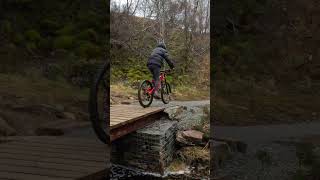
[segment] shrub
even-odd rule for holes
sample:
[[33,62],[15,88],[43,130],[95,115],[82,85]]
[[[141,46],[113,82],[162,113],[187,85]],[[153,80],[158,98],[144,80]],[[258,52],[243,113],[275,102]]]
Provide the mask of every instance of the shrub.
[[13,32],[12,26],[10,22],[6,20],[4,22],[3,20],[2,26],[0,28],[1,28],[0,31],[5,34],[9,34]]
[[51,50],[52,46],[52,42],[48,39],[43,39],[45,38],[41,39],[39,43],[39,47],[44,50]]
[[27,42],[25,46],[26,46],[26,49],[30,52],[32,52],[36,50],[37,49],[37,45],[33,42]]
[[96,32],[92,29],[88,29],[86,30],[85,30],[79,33],[77,37],[82,40],[86,40],[96,42],[98,40],[98,36]]
[[24,41],[25,40],[23,35],[20,33],[18,33],[14,35],[13,38],[13,42],[18,45],[22,45]]
[[220,57],[221,57],[225,60],[231,60],[231,61],[236,59],[237,55],[237,54],[236,50],[231,47],[227,46],[223,46],[219,49],[219,53],[218,51]]
[[41,21],[40,24],[41,29],[45,32],[53,35],[55,31],[59,28],[59,24],[55,21],[49,19],[45,19]]
[[80,43],[77,50],[77,54],[82,57],[88,59],[100,57],[102,55],[102,51],[99,47],[94,44],[90,42],[85,41]]
[[53,45],[55,49],[71,49],[74,45],[74,38],[71,36],[59,36],[61,37],[57,37],[54,41]]
[[37,42],[36,43],[40,41],[42,39],[40,33],[35,30],[29,30],[25,32],[25,36],[26,40],[33,42]]
[[65,25],[63,28],[59,29],[56,33],[59,35],[69,35],[73,33],[74,33],[75,29],[75,26],[74,25],[70,23],[70,24]]

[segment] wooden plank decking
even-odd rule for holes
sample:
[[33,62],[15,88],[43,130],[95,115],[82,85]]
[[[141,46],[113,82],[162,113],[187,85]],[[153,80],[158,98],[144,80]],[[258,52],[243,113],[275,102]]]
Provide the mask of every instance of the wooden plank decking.
[[58,180],[77,179],[101,179],[106,178],[107,168],[107,160],[109,156],[106,145],[103,144],[97,140],[93,139],[86,139],[66,137],[61,136],[57,137],[43,136],[29,136],[24,137],[14,137],[2,138],[0,141],[0,179],[16,179],[49,180],[54,179]]
[[112,141],[125,135],[138,129],[155,120],[160,117],[163,113],[164,108],[162,107],[152,107],[144,108],[140,106],[136,105],[112,105],[110,108],[110,125],[111,141]]

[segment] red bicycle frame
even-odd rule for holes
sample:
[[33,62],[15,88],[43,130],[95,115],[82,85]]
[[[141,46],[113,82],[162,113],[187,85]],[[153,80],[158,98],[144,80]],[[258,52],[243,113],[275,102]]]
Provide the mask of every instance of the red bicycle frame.
[[[166,76],[164,72],[160,72],[160,79],[159,77],[160,81],[161,82],[165,81]],[[153,92],[154,94],[154,89],[156,88],[153,87],[151,88],[146,89],[146,91],[150,96]],[[152,80],[152,84],[155,84],[154,81],[155,80]],[[149,82],[151,81],[149,80],[148,80]],[[161,86],[161,83],[160,84]]]

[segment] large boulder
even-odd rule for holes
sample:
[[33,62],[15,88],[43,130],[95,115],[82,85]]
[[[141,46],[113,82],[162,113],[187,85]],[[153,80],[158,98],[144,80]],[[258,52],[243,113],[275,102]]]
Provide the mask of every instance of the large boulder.
[[168,116],[171,120],[175,120],[178,121],[178,129],[181,130],[191,129],[196,126],[198,126],[204,124],[204,121],[209,121],[208,114],[209,104],[208,106],[204,105],[202,106],[177,106],[169,107],[164,110],[164,112],[168,114]]
[[177,142],[178,142],[182,145],[197,145],[202,144],[203,137],[203,133],[199,131],[193,130],[188,130],[184,131],[178,131],[176,137]]

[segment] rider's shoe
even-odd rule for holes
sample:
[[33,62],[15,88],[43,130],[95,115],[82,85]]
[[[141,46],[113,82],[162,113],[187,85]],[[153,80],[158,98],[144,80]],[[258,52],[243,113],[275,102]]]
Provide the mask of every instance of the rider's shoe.
[[155,92],[154,94],[154,98],[157,99],[161,99],[161,98],[158,92]]

